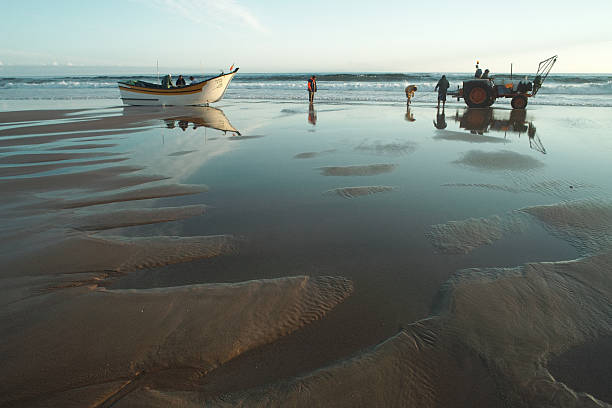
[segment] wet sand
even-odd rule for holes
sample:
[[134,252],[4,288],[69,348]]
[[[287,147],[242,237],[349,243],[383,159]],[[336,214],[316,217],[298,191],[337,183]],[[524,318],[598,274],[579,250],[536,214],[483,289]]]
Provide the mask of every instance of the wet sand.
[[[609,340],[612,333],[612,181],[600,171],[608,164],[612,143],[606,137],[612,119],[586,131],[563,126],[568,115],[605,117],[605,108],[533,108],[524,120],[530,134],[489,128],[473,130],[451,123],[446,130],[435,129],[436,110],[423,107],[410,109],[415,121],[404,121],[405,106],[342,105],[340,109],[319,108],[315,127],[299,103],[235,101],[213,108],[122,108],[37,110],[0,113],[0,205],[2,209],[0,355],[6,356],[0,370],[0,406],[405,406],[439,407],[504,406],[608,406],[609,402]],[[449,107],[447,115],[470,116],[471,110]],[[510,112],[495,110],[498,121]]]

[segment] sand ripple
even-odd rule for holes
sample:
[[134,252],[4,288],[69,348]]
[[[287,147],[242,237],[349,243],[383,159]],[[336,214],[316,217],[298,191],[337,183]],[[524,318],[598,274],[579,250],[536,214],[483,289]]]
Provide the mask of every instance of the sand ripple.
[[462,141],[470,143],[501,143],[503,144],[510,143],[510,140],[504,138],[498,137],[494,137],[470,133],[454,131],[442,130],[437,130],[436,135],[432,138],[436,140],[458,141]]
[[[60,292],[51,292],[22,302],[0,312],[1,327],[7,327],[6,320],[27,321],[18,331],[3,330],[0,350],[5,357],[0,368],[0,376],[4,379],[0,386],[0,404],[26,405],[35,399],[38,404],[44,405],[49,401],[62,401],[62,406],[88,406],[111,394],[132,391],[124,384],[132,382],[136,385],[147,373],[174,368],[189,367],[204,375],[216,367],[248,350],[275,340],[324,315],[352,293],[352,283],[344,278],[330,277],[313,278],[299,276],[272,280],[263,280],[232,284],[206,284],[157,289],[133,290],[113,290],[78,288]],[[83,392],[84,387],[98,387],[98,392]],[[71,404],[68,397],[78,395],[79,399]]]
[[327,150],[319,152],[305,152],[297,154],[293,157],[296,159],[307,159],[316,157],[324,154],[331,153],[335,152],[337,150],[333,149],[329,149],[331,150]]
[[225,235],[184,237],[164,236],[127,238],[123,237],[107,237],[103,238],[85,235],[78,235],[59,240],[44,247],[31,250],[27,249],[14,253],[12,257],[4,261],[2,276],[7,277],[31,275],[69,274],[73,273],[114,271],[125,272],[137,269],[148,268],[212,257],[224,254],[235,253],[239,242],[231,236]]
[[90,231],[111,229],[139,225],[167,222],[200,215],[204,213],[206,205],[192,205],[190,206],[156,208],[146,209],[122,210],[113,212],[97,213],[85,216],[78,217],[74,222],[73,227],[78,229]]
[[346,187],[329,190],[323,193],[327,195],[338,195],[344,198],[350,199],[355,198],[361,196],[370,195],[378,193],[392,191],[396,189],[396,187],[388,186],[362,186],[358,187]]
[[579,190],[588,189],[595,189],[597,186],[573,180],[559,180],[555,179],[549,180],[543,180],[535,182],[528,180],[514,179],[512,185],[504,185],[481,183],[455,183],[443,184],[444,187],[456,187],[479,188],[496,191],[501,191],[513,193],[521,193],[526,192],[561,198],[569,198]]
[[395,164],[373,164],[375,165],[352,166],[336,166],[324,167],[318,168],[324,176],[366,176],[375,175],[392,172],[398,166]]
[[[552,378],[545,367],[549,357],[600,333],[612,333],[612,281],[608,273],[612,259],[612,251],[597,256],[568,262],[530,264],[517,268],[484,268],[461,271],[444,285],[434,316],[410,326],[377,347],[354,358],[314,372],[306,376],[259,389],[240,392],[205,402],[214,406],[279,407],[288,405],[301,407],[320,406],[412,406],[425,407],[452,406],[456,401],[448,398],[462,391],[458,384],[474,372],[494,381],[491,385],[507,407],[600,407],[609,406],[587,394],[575,392]],[[143,397],[151,407],[164,406],[170,402],[194,403],[204,398],[196,393],[166,393],[158,391],[142,391]],[[473,385],[466,385],[463,401],[476,401],[482,396],[471,394]],[[437,381],[450,376],[455,386],[450,388]],[[479,371],[474,360],[486,364],[486,373]],[[483,378],[473,377],[470,381],[482,387]]]
[[[284,406],[413,406],[426,407],[451,406],[457,401],[477,401],[482,395],[473,395],[474,384],[485,390],[483,379],[491,380],[500,405],[516,407],[610,407],[588,394],[577,392],[552,378],[546,366],[550,359],[576,345],[612,333],[612,279],[609,272],[612,265],[612,245],[597,254],[571,261],[551,262],[536,262],[513,268],[475,268],[459,271],[443,285],[430,317],[411,325],[398,334],[365,353],[304,376],[257,389],[242,391],[211,400],[196,392],[165,392],[157,390],[142,390],[127,401],[144,401],[151,407],[202,403],[213,406],[279,407]],[[564,232],[573,239],[599,233],[612,225],[610,205],[599,202],[575,202],[548,206],[533,207],[524,210],[546,222],[550,227]],[[497,230],[503,221],[490,217],[474,223]],[[479,378],[474,360],[482,362],[487,367],[483,378]],[[464,399],[448,399],[464,388]],[[437,381],[451,377],[454,388]],[[467,378],[462,387],[459,382]]]
[[495,215],[484,218],[473,218],[457,221],[449,221],[448,223],[433,225],[427,235],[431,243],[441,252],[455,254],[466,254],[483,245],[490,245],[495,241],[501,239],[505,234],[521,232],[525,226],[524,220],[520,217],[513,214],[502,217]]
[[529,207],[520,210],[534,216],[551,228],[553,233],[568,241],[584,254],[593,253],[612,246],[612,201],[587,199],[561,203],[554,205]]
[[477,150],[472,150],[465,153],[461,158],[453,163],[469,166],[476,169],[493,170],[502,170],[521,171],[538,169],[544,166],[543,162],[531,156],[522,154],[507,150],[502,150],[494,152],[488,152]]
[[354,150],[380,155],[405,155],[414,152],[417,148],[418,144],[412,141],[399,140],[394,142],[377,141],[371,142],[364,142],[357,146]]

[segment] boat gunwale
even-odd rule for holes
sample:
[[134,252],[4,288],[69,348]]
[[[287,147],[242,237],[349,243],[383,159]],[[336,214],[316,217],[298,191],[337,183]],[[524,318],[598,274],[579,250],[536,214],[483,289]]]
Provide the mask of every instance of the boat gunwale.
[[[220,74],[214,77],[209,78],[197,83],[179,87],[163,88],[143,87],[129,84],[125,82],[118,81],[119,88],[128,91],[147,93],[172,94],[189,94],[202,91],[202,89],[209,81],[230,75],[234,75],[240,68],[237,68],[230,72]],[[155,83],[150,85],[156,85]]]

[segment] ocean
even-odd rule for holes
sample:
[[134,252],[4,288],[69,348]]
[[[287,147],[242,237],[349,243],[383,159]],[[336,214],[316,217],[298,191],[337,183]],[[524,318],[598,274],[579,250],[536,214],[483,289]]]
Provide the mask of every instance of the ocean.
[[[430,104],[436,101],[435,85],[442,73],[316,73],[318,80],[317,100],[329,103],[393,103],[405,101],[404,88],[409,84],[417,85],[418,90],[414,99],[415,104]],[[9,75],[0,71],[0,109],[6,110],[11,105],[10,101],[21,100],[120,100],[116,82],[129,79],[158,82],[157,74],[68,75],[40,76],[27,72],[23,75]],[[612,74],[551,74],[536,97],[529,100],[533,105],[612,107]],[[306,100],[306,82],[311,73],[247,73],[239,72],[226,92],[225,99],[268,100]],[[459,87],[463,80],[470,79],[471,73],[446,73],[452,89]],[[217,74],[197,74],[187,71],[181,73],[186,76],[193,75],[198,81]],[[497,100],[496,105],[509,104],[509,100]],[[514,78],[524,78],[526,74],[515,74]],[[509,78],[509,75],[494,75],[498,78]],[[458,102],[449,98],[450,105]],[[179,73],[172,73],[175,79]]]

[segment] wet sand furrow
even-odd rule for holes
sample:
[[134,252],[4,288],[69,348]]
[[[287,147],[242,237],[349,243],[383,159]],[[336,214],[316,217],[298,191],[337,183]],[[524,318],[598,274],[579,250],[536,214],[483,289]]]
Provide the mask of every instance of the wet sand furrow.
[[[269,342],[312,321],[311,311],[320,316],[351,294],[352,284],[344,278],[325,277],[313,279],[301,276],[273,280],[251,281],[235,284],[205,284],[171,288],[132,290],[93,290],[82,288],[50,293],[25,303],[21,302],[18,308],[0,313],[0,320],[4,321],[10,315],[35,314],[28,319],[29,324],[21,329],[25,336],[8,332],[1,348],[8,357],[0,369],[0,375],[8,380],[0,384],[0,405],[19,402],[23,405],[32,400],[44,401],[45,397],[66,389],[77,390],[87,386],[126,378],[132,379],[141,374],[176,367],[196,367],[204,373],[250,349]],[[98,395],[82,396],[80,406],[99,401]],[[111,395],[124,387],[125,381],[116,386]],[[53,333],[53,336],[40,337],[40,333]],[[70,376],[59,375],[69,369]],[[76,347],[77,342],[91,347]],[[33,357],[34,364],[24,363]]]
[[142,170],[142,167],[130,166],[115,166],[73,173],[26,178],[18,178],[7,180],[0,180],[0,187],[3,191],[12,192],[36,193],[63,190],[105,191],[118,189],[168,179],[164,176],[144,175],[126,175]]
[[516,214],[510,214],[502,217],[496,215],[484,218],[473,218],[457,221],[450,221],[444,224],[433,225],[426,234],[433,246],[439,251],[443,253],[458,254],[466,254],[484,245],[489,245],[500,239],[505,235],[511,233],[518,233],[525,229],[526,221]]
[[327,195],[337,195],[343,198],[350,199],[358,197],[363,196],[371,195],[379,193],[393,191],[397,189],[397,187],[389,186],[361,186],[359,187],[346,187],[338,188],[326,191],[322,194]]
[[418,145],[416,142],[399,140],[394,142],[378,141],[365,141],[353,149],[356,151],[380,155],[400,156],[412,153],[417,149]]
[[51,135],[4,138],[0,137],[0,147],[11,147],[35,145],[50,143],[73,139],[92,138],[88,140],[109,140],[106,136],[115,135],[122,135],[147,131],[149,129],[124,129],[120,130],[111,130],[87,132],[64,133]]
[[131,190],[126,192],[104,195],[88,199],[68,200],[59,200],[48,204],[48,208],[73,209],[106,204],[131,201],[145,200],[158,198],[171,197],[196,194],[208,191],[208,187],[201,185],[193,185],[176,184],[172,185],[165,185],[154,187]]
[[57,237],[54,242],[39,248],[25,248],[15,252],[10,257],[5,255],[3,277],[33,276],[59,274],[70,274],[90,272],[105,272],[109,271],[126,272],[138,269],[148,268],[235,253],[240,242],[228,235],[187,237],[163,236],[130,238],[120,237],[107,237],[103,238],[81,234],[65,238]]
[[89,144],[76,144],[64,146],[49,148],[48,150],[52,151],[75,150],[86,150],[93,149],[110,148],[118,146],[118,144],[95,144],[91,143]]
[[147,208],[109,212],[97,213],[91,215],[76,217],[71,226],[73,228],[89,231],[105,230],[133,226],[167,222],[202,215],[206,209],[206,205],[190,205],[192,206],[153,208]]
[[39,163],[83,159],[102,157],[115,156],[123,153],[107,152],[97,152],[95,153],[48,153],[26,154],[16,154],[0,157],[0,164],[22,164]]
[[373,164],[375,165],[352,166],[331,166],[318,168],[323,176],[370,176],[392,172],[398,166],[395,164]]
[[122,162],[128,160],[128,158],[116,158],[112,159],[107,159],[78,162],[59,163],[25,166],[20,166],[0,167],[0,177],[10,177],[27,175],[51,171],[71,167],[94,166],[105,164],[109,164]]
[[[546,368],[548,361],[571,347],[612,333],[612,280],[609,273],[612,263],[612,244],[607,249],[591,256],[570,261],[530,263],[516,268],[475,268],[459,271],[444,284],[430,317],[415,324],[370,351],[299,378],[291,379],[257,389],[236,392],[221,398],[209,399],[197,392],[177,392],[154,390],[140,390],[125,401],[127,407],[133,402],[144,401],[151,407],[181,404],[205,403],[214,406],[344,406],[415,406],[426,407],[454,405],[457,401],[441,402],[449,390],[443,378],[459,379],[450,374],[457,361],[466,362],[477,356],[486,366],[487,377],[493,380],[499,406],[526,407],[599,407],[610,406],[590,395],[574,391],[562,383],[556,382]],[[609,237],[596,233],[612,224],[610,204],[580,202],[530,208],[526,211],[537,216],[551,227],[583,238],[595,232],[594,240],[609,244]],[[468,391],[477,384],[482,386],[484,378],[467,379]],[[469,377],[465,366],[461,366],[461,378]],[[500,223],[494,222],[490,227],[495,231]]]
[[543,162],[529,155],[522,154],[507,150],[503,150],[492,152],[488,152],[477,150],[471,150],[463,154],[461,158],[452,163],[468,166],[475,169],[490,170],[525,171],[538,169],[545,166]]

